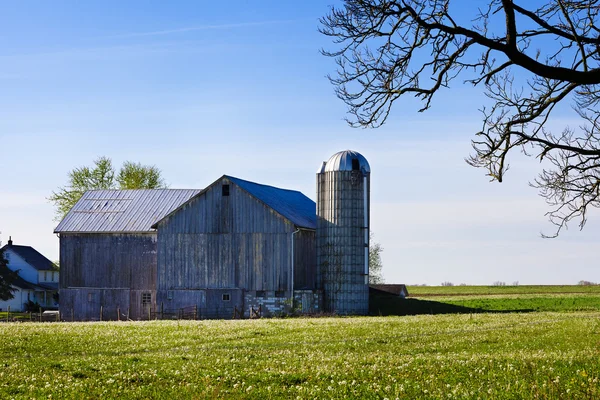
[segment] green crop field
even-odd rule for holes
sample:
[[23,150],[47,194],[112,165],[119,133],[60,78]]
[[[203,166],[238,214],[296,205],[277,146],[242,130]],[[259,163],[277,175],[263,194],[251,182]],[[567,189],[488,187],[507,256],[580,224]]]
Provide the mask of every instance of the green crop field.
[[180,321],[73,323],[0,323],[0,398],[110,399],[123,398],[253,398],[258,399],[281,398],[451,398],[512,399],[535,398],[600,399],[600,312],[579,312],[557,313],[539,312],[534,313],[496,313],[344,318],[308,318],[219,321]]
[[600,294],[600,285],[592,285],[588,286],[578,285],[519,285],[515,286],[406,286],[411,297],[445,296],[454,295],[494,295],[517,294],[539,294],[562,293],[593,293]]

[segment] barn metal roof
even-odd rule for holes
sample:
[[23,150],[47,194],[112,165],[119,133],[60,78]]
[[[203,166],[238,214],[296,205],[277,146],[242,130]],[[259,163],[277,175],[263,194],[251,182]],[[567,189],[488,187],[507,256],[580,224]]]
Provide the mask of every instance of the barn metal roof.
[[[369,174],[371,172],[369,163],[364,156],[359,153],[355,151],[350,150],[346,150],[337,153],[330,157],[330,158],[326,163],[324,170],[325,172],[342,171],[352,171],[352,161],[357,160],[358,162],[359,170]],[[322,169],[319,171],[322,172]]]
[[229,176],[224,176],[256,198],[289,220],[298,227],[310,229],[316,229],[316,203],[299,191],[284,189],[252,182]]
[[123,233],[148,232],[152,231],[151,226],[192,197],[201,191],[197,189],[139,189],[137,190],[97,190],[87,191],[69,212],[56,228],[54,233]]

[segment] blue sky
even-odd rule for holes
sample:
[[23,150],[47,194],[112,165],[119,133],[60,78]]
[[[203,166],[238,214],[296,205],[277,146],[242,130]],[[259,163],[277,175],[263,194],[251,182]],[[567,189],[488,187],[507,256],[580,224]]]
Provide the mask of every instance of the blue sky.
[[[487,284],[497,281],[546,284],[575,283],[581,279],[600,281],[594,245],[600,231],[597,213],[593,213],[585,230],[580,233],[575,224],[556,240],[541,240],[540,231],[552,231],[544,216],[547,206],[527,184],[540,169],[536,161],[515,155],[505,184],[489,183],[483,172],[469,167],[462,159],[470,153],[470,139],[480,126],[478,109],[485,100],[482,93],[458,82],[434,101],[432,110],[419,114],[420,103],[407,99],[397,105],[389,122],[378,130],[351,129],[344,123],[345,106],[338,100],[325,76],[335,70],[334,61],[319,55],[319,48],[333,46],[317,32],[318,18],[328,12],[327,2],[233,1],[221,4],[217,2],[24,2],[4,3],[0,19],[0,168],[3,177],[0,189],[0,238],[5,242],[11,234],[16,243],[30,244],[52,259],[58,259],[58,240],[54,234],[53,207],[45,200],[53,190],[65,183],[69,169],[90,164],[99,156],[110,156],[117,166],[126,160],[158,165],[172,188],[202,188],[223,174],[301,191],[315,199],[315,173],[321,162],[339,150],[354,149],[364,154],[372,165],[372,228],[383,247],[384,274],[388,282],[438,284],[444,281]],[[551,122],[558,127],[578,122],[566,114]]]

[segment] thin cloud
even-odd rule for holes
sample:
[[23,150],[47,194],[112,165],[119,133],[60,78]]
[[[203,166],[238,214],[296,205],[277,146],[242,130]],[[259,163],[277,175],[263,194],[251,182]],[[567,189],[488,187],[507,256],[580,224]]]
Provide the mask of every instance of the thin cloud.
[[109,37],[116,38],[144,37],[151,36],[158,36],[189,32],[211,30],[224,30],[248,27],[254,27],[270,25],[282,24],[286,23],[297,22],[297,20],[271,20],[269,21],[263,21],[249,22],[225,24],[212,24],[172,29],[143,32],[137,32],[112,36]]

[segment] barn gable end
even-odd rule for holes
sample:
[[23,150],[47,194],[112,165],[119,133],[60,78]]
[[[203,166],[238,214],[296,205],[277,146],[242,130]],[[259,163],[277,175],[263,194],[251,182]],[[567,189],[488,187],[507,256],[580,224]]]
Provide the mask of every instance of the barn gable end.
[[281,189],[246,181],[225,175],[163,219],[154,225],[158,232],[157,302],[170,310],[196,305],[205,316],[231,317],[234,309],[249,311],[249,307],[264,304],[274,312],[283,311],[284,303],[291,298],[296,283],[307,289],[315,289],[316,269],[314,225],[316,220],[315,203],[299,192]]

